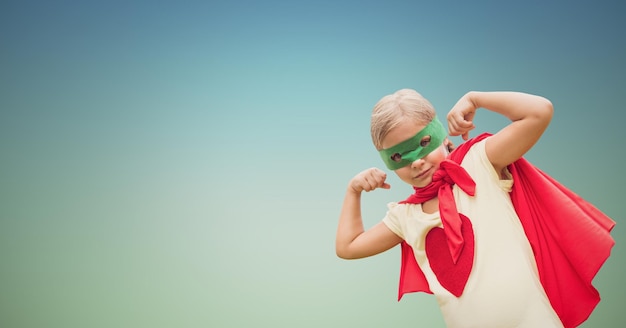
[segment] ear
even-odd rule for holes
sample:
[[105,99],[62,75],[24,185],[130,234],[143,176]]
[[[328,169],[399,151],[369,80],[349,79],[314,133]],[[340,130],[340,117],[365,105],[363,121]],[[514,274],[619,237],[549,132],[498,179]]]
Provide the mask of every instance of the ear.
[[454,144],[446,137],[443,142],[444,146],[448,149],[448,152],[452,152],[455,148]]

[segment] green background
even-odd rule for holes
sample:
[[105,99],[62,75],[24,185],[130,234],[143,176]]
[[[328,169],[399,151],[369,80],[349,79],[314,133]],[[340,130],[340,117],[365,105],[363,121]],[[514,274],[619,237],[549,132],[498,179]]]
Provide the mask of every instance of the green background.
[[[594,281],[603,299],[584,327],[625,327],[623,278],[626,274],[623,217],[623,143],[626,42],[625,6],[619,1],[471,1],[113,1],[1,1],[0,8],[0,327],[444,327],[434,297],[416,293],[396,302],[400,249],[360,261],[342,261],[334,255],[334,237],[339,210],[348,179],[365,168],[382,165],[369,139],[369,114],[377,99],[400,88],[414,88],[431,100],[442,118],[461,95],[470,90],[518,90],[546,96],[556,109],[551,126],[526,158],[617,220],[613,253]],[[390,190],[364,194],[364,225],[376,224],[386,212],[386,203],[404,198],[412,191],[393,175]],[[496,131],[508,122],[497,115],[482,111],[476,117],[477,131]]]

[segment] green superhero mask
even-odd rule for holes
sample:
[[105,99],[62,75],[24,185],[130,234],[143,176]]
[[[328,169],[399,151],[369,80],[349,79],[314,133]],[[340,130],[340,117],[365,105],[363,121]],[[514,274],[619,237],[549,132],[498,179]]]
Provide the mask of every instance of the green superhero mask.
[[[397,170],[410,164],[416,160],[424,157],[440,146],[443,142],[447,134],[446,131],[439,120],[435,117],[431,122],[414,136],[392,147],[385,149],[379,151],[381,157],[389,170]],[[424,147],[420,146],[422,141],[425,136],[430,136],[430,142]]]

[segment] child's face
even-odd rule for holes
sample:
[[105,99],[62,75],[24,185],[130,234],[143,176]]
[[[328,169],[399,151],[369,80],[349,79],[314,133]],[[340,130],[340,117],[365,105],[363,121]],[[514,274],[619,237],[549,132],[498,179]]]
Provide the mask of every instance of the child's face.
[[[422,158],[416,160],[409,165],[405,166],[394,171],[402,181],[416,187],[424,187],[432,181],[432,177],[435,171],[439,168],[439,164],[445,159],[446,155],[445,147],[442,145]],[[411,121],[406,121],[391,129],[382,142],[383,150],[392,147],[414,136],[427,125]],[[430,136],[426,136],[421,140],[425,144],[430,141]]]

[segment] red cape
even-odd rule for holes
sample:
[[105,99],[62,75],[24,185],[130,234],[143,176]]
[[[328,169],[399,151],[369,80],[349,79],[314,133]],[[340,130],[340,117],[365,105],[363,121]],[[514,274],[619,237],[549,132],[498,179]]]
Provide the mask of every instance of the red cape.
[[[593,278],[610,254],[614,241],[610,234],[615,222],[595,207],[522,158],[512,164],[508,167],[513,177],[513,187],[510,194],[512,201],[534,253],[541,283],[553,308],[566,328],[577,326],[586,320],[600,300],[599,294],[592,284]],[[399,300],[406,293],[423,291],[432,294],[423,273],[416,262],[412,248],[406,242],[402,242],[402,261],[400,275]],[[462,160],[473,144],[491,135],[484,133],[462,144],[449,155],[450,159],[460,164]]]

